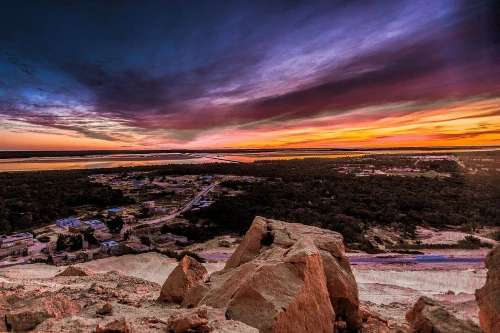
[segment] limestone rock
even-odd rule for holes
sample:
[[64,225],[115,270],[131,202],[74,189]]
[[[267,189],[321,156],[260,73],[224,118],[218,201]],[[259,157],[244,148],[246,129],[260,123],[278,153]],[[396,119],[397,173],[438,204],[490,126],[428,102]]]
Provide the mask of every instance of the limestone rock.
[[457,318],[445,309],[436,301],[426,297],[421,297],[417,302],[406,314],[406,319],[410,325],[410,331],[420,333],[455,333],[459,332],[478,333],[484,332],[476,324],[469,320],[467,321],[463,321]]
[[343,239],[341,235],[335,232],[314,227],[256,217],[252,225],[236,250],[227,262],[224,270],[212,274],[208,282],[198,284],[189,291],[182,305],[187,307],[205,304],[217,308],[227,308],[227,318],[240,321],[263,332],[312,331],[323,332],[333,332],[335,321],[345,321],[349,332],[362,328],[357,285],[344,252]]
[[201,333],[209,331],[208,325],[207,315],[207,311],[206,307],[200,307],[197,312],[183,313],[174,315],[169,318],[168,330],[177,333],[182,333],[187,332],[190,330],[195,330]]
[[79,305],[75,303],[68,297],[61,295],[54,295],[56,296],[44,297],[33,300],[33,301],[7,313],[5,317],[5,321],[6,325],[16,332],[20,332],[32,330],[47,319],[52,318],[57,319],[76,314],[80,309]]
[[238,321],[230,320],[219,320],[208,323],[212,333],[259,333],[258,329],[254,328],[243,323]]
[[131,326],[127,319],[123,317],[111,322],[104,326],[100,324],[97,325],[96,329],[96,333],[131,333],[132,331]]
[[171,303],[181,303],[189,289],[198,282],[204,280],[208,273],[204,266],[190,256],[184,256],[177,267],[175,268],[164,283],[161,290],[159,300],[164,300]]
[[103,307],[97,310],[95,314],[104,315],[112,314],[113,310],[113,307],[111,303],[110,302],[106,302],[103,306]]
[[197,284],[186,296],[184,306],[198,306],[190,301],[200,302],[216,308],[226,308],[226,318],[239,321],[256,328],[262,333],[273,332],[313,331],[318,332],[333,333],[335,315],[330,302],[320,253],[310,238],[304,237],[288,249],[277,247],[270,249],[257,258],[235,268],[227,269],[212,275],[209,282]]
[[67,268],[62,272],[56,275],[57,276],[92,276],[93,274],[93,272],[89,269],[81,267],[74,266],[70,266]]
[[476,290],[476,298],[479,308],[479,320],[481,325],[485,332],[490,333],[500,333],[500,252],[500,245],[487,254],[485,261],[485,265],[488,270],[487,273],[486,284],[480,289]]

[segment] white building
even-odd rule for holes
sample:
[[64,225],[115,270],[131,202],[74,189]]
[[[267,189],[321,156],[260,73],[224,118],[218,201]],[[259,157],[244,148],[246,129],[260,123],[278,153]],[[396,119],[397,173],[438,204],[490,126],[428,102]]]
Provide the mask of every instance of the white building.
[[106,225],[102,222],[98,220],[89,220],[87,221],[83,221],[83,225],[84,224],[90,227],[94,230],[98,230],[106,228]]
[[70,218],[56,220],[56,225],[60,227],[76,227],[81,226],[81,222],[80,219],[74,217],[70,217]]
[[113,241],[102,242],[100,248],[101,252],[107,253],[116,251],[119,249],[119,245],[117,242]]

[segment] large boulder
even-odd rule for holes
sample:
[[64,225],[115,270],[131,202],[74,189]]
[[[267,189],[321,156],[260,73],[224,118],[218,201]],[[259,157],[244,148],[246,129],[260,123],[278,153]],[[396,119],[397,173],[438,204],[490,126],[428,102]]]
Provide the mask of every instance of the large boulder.
[[129,322],[126,318],[122,317],[122,318],[117,319],[109,323],[104,326],[100,324],[97,325],[96,329],[96,333],[131,333],[132,331],[131,326]]
[[159,299],[172,303],[182,303],[183,300],[186,294],[197,282],[205,280],[207,276],[208,272],[205,267],[192,257],[186,255],[180,262],[179,264],[172,272],[164,283],[162,287]]
[[410,331],[420,333],[455,333],[459,332],[476,333],[482,333],[483,331],[475,323],[470,320],[464,321],[457,318],[455,316],[445,309],[436,301],[426,297],[421,297],[417,302],[406,314],[406,319],[410,325]]
[[68,316],[75,315],[80,309],[79,305],[71,300],[69,297],[58,294],[59,295],[43,297],[34,300],[30,300],[29,303],[23,304],[18,304],[17,309],[8,312],[5,317],[5,323],[8,328],[15,332],[22,332],[35,329],[41,323],[50,318],[58,319]]
[[92,276],[93,274],[93,272],[89,269],[81,267],[75,266],[70,266],[67,268],[62,272],[56,275],[57,276]]
[[479,308],[479,320],[481,325],[485,332],[490,333],[500,333],[500,255],[500,246],[499,246],[489,252],[485,258],[485,265],[488,270],[487,273],[486,284],[480,289],[476,290],[476,298]]
[[199,283],[190,290],[184,299],[183,306],[188,307],[206,304],[215,308],[225,308],[227,319],[233,319],[259,329],[260,333],[301,331],[306,332],[334,332],[334,322],[346,321],[348,331],[355,331],[362,326],[359,305],[357,285],[344,252],[343,239],[340,234],[314,227],[256,217],[252,225],[234,254],[230,257],[222,271],[214,273],[206,283]]

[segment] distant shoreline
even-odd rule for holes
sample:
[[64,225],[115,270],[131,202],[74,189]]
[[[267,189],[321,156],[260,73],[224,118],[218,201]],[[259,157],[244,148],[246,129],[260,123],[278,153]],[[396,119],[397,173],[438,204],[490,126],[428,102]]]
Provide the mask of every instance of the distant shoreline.
[[473,150],[489,150],[500,149],[500,146],[465,146],[443,147],[427,147],[399,147],[377,148],[287,148],[265,149],[206,149],[188,150],[184,149],[162,150],[88,150],[54,151],[0,151],[0,159],[26,158],[39,157],[80,157],[100,155],[100,156],[119,155],[156,154],[194,154],[198,153],[217,154],[259,153],[280,152],[308,151],[313,152],[356,152],[379,151],[417,150],[440,151]]

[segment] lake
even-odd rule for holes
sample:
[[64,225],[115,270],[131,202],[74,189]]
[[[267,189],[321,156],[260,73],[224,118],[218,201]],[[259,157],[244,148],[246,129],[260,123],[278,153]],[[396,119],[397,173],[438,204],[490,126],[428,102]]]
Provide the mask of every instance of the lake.
[[252,152],[217,154],[203,153],[171,153],[137,154],[95,155],[76,157],[43,157],[21,158],[0,159],[0,172],[13,171],[34,171],[49,170],[72,169],[92,169],[117,167],[157,165],[172,164],[213,163],[217,162],[232,163],[241,163],[265,160],[286,160],[300,158],[332,158],[353,157],[362,156],[366,154],[394,154],[398,153],[410,154],[433,153],[476,151],[481,149],[468,149],[452,150],[448,149],[426,150],[392,150],[358,151],[310,150],[305,149],[303,150],[278,150],[270,152]]

